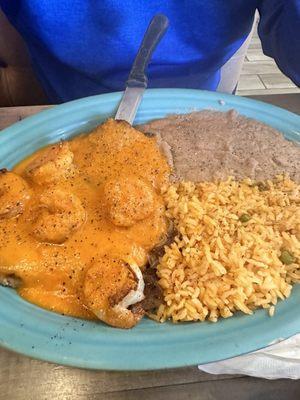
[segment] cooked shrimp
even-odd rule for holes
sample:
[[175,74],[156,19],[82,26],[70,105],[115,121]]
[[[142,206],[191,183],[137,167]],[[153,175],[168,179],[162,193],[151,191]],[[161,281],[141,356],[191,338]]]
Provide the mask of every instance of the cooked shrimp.
[[127,177],[122,177],[107,182],[104,187],[104,194],[106,205],[107,203],[109,218],[116,226],[121,226],[128,227],[134,225],[135,223],[148,217],[153,213],[154,207],[154,193],[152,187],[141,179],[135,176],[131,176]]
[[130,310],[128,307],[141,301],[144,297],[144,283],[142,274],[138,266],[134,263],[128,264],[122,260],[104,257],[92,265],[87,271],[84,282],[83,293],[85,305],[101,320],[112,326],[122,328],[130,328],[136,325],[143,315],[143,310],[138,307]]
[[25,204],[30,197],[29,187],[24,179],[12,172],[7,171],[5,168],[0,171],[0,217],[1,219],[14,217],[20,214],[24,211]]
[[86,214],[79,198],[73,194],[60,189],[48,189],[40,196],[40,207],[38,210],[38,215],[36,220],[34,223],[34,228],[33,232],[35,237],[42,242],[46,242],[59,244],[64,242],[70,237],[72,233],[79,229],[85,220]]
[[67,142],[62,142],[49,147],[48,147],[43,151],[27,166],[26,173],[35,183],[40,184],[47,184],[60,181],[69,177],[74,174],[73,155],[72,151],[71,151]]

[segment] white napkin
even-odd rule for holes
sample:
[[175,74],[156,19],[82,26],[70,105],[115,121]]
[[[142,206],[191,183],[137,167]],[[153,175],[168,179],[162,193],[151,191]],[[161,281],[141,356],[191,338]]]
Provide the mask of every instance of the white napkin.
[[288,339],[279,342],[264,349],[251,353],[222,361],[207,364],[199,365],[198,368],[203,371],[213,374],[240,374],[269,379],[278,379],[283,378],[296,379],[300,379],[300,333]]

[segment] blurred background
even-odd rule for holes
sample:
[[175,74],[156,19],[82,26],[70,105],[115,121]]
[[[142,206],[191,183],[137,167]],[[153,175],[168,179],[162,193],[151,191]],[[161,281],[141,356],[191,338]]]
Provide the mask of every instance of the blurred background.
[[262,95],[292,93],[300,93],[300,89],[286,76],[279,70],[274,60],[268,56],[264,55],[261,47],[261,43],[257,33],[257,23],[254,30],[254,31],[244,62],[237,89],[237,94],[242,95]]

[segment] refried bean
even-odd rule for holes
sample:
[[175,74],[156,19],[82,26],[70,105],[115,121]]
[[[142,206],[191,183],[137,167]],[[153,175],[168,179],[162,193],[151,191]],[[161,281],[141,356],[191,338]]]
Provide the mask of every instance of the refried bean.
[[174,171],[173,177],[177,180],[206,181],[218,179],[225,179],[229,176],[233,176],[238,179],[248,177],[255,180],[263,180],[272,178],[278,174],[285,173],[296,182],[300,181],[300,145],[284,138],[282,134],[273,128],[262,123],[239,115],[234,110],[226,112],[207,111],[195,112],[188,114],[174,115],[139,126],[138,129],[150,135],[157,134],[162,149],[166,154]]

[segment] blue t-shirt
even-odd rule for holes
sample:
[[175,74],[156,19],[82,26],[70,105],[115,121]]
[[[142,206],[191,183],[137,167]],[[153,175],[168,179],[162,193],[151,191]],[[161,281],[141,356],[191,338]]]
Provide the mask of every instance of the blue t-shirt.
[[264,52],[275,59],[281,70],[293,80],[296,84],[300,85],[300,0],[150,0],[0,0],[0,4],[11,22],[23,36],[30,52],[34,69],[52,102],[62,102],[86,96],[119,90],[123,90],[130,68],[146,28],[153,15],[159,12],[164,14],[170,19],[170,26],[154,54],[148,71],[149,87],[178,87],[216,90],[220,79],[220,69],[231,57],[243,43],[251,29],[256,8],[260,14],[259,32],[263,45]]

